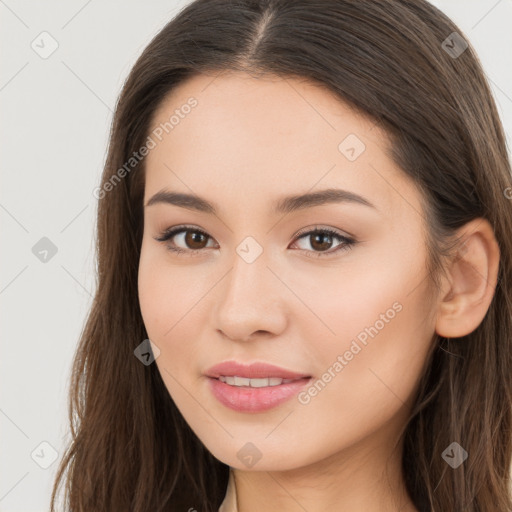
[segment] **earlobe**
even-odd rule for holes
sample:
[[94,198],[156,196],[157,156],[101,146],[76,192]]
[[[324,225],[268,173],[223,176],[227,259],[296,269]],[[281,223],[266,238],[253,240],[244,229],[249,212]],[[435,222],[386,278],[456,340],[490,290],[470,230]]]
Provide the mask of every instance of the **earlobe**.
[[497,283],[500,255],[499,247],[490,223],[485,218],[478,218],[468,223],[459,230],[458,235],[462,235],[459,250],[448,266],[444,283],[447,291],[441,295],[437,306],[436,331],[440,336],[451,338],[464,336],[474,331],[481,323],[487,312],[493,297]]

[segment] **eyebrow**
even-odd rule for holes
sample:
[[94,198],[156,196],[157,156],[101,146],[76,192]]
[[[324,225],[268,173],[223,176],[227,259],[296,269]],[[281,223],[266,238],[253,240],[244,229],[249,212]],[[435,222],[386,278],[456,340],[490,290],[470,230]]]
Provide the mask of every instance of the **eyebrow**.
[[[273,206],[273,214],[286,214],[312,207],[335,203],[350,203],[363,205],[378,210],[371,202],[362,196],[346,190],[330,188],[316,192],[289,196],[279,199]],[[213,204],[201,197],[194,194],[172,192],[164,189],[153,195],[146,204],[145,207],[161,203],[173,205],[191,210],[214,215],[218,215],[218,208]]]

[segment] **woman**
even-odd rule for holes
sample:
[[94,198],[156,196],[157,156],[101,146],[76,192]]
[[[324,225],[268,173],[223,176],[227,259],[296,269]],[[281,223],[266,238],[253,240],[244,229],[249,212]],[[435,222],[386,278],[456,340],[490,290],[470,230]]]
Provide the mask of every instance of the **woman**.
[[52,497],[52,510],[59,484],[65,480],[67,509],[77,511],[276,511],[309,510],[478,512],[512,511],[509,483],[511,458],[512,180],[503,129],[478,59],[458,27],[426,1],[196,0],[181,11],[149,44],[128,76],[116,108],[107,161],[98,190],[98,288],[75,359],[70,408],[73,439],[59,469]]

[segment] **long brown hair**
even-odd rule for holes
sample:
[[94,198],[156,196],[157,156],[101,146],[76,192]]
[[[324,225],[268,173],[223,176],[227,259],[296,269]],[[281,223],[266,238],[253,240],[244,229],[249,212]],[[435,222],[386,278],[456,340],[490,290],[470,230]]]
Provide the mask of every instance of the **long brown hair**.
[[[498,282],[489,310],[476,330],[463,338],[445,339],[436,334],[404,436],[403,469],[409,494],[420,512],[491,512],[512,510],[509,485],[512,451],[512,179],[504,133],[490,89],[473,48],[461,30],[439,10],[422,0],[198,0],[188,5],[155,36],[129,73],[116,107],[101,185],[98,189],[97,246],[97,291],[75,355],[70,392],[69,411],[72,439],[60,463],[51,499],[52,512],[60,485],[65,481],[65,509],[74,512],[198,510],[216,512],[225,494],[229,467],[213,457],[187,425],[168,393],[155,364],[143,365],[134,355],[134,349],[147,337],[138,302],[137,275],[143,228],[144,158],[135,163],[130,159],[147,141],[153,115],[169,91],[195,74],[230,70],[311,80],[323,86],[385,129],[392,142],[391,156],[404,173],[412,177],[421,192],[428,221],[429,279],[436,285],[444,257],[453,253],[453,232],[476,217],[485,217],[492,226],[501,251]],[[450,468],[440,455],[455,440],[469,453],[468,459],[456,469]]]

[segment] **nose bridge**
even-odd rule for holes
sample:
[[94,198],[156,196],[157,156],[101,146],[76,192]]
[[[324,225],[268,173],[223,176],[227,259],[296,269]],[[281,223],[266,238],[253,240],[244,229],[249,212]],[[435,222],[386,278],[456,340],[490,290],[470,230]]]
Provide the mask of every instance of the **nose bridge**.
[[245,307],[244,303],[247,299],[255,308],[261,306],[260,302],[257,298],[264,294],[265,283],[268,279],[270,272],[267,267],[268,263],[267,252],[263,250],[263,246],[257,242],[251,237],[246,237],[236,248],[230,262],[231,266],[231,270],[227,278],[227,283],[225,286],[224,297],[226,304],[238,304]]
[[278,305],[279,292],[277,288],[280,283],[266,265],[271,265],[267,258],[268,254],[258,242],[252,237],[246,237],[235,249],[235,253],[230,256],[229,264],[231,269],[226,277],[219,293],[216,309],[216,326],[233,339],[245,339],[256,331],[275,331],[279,329],[283,320],[281,311]]

